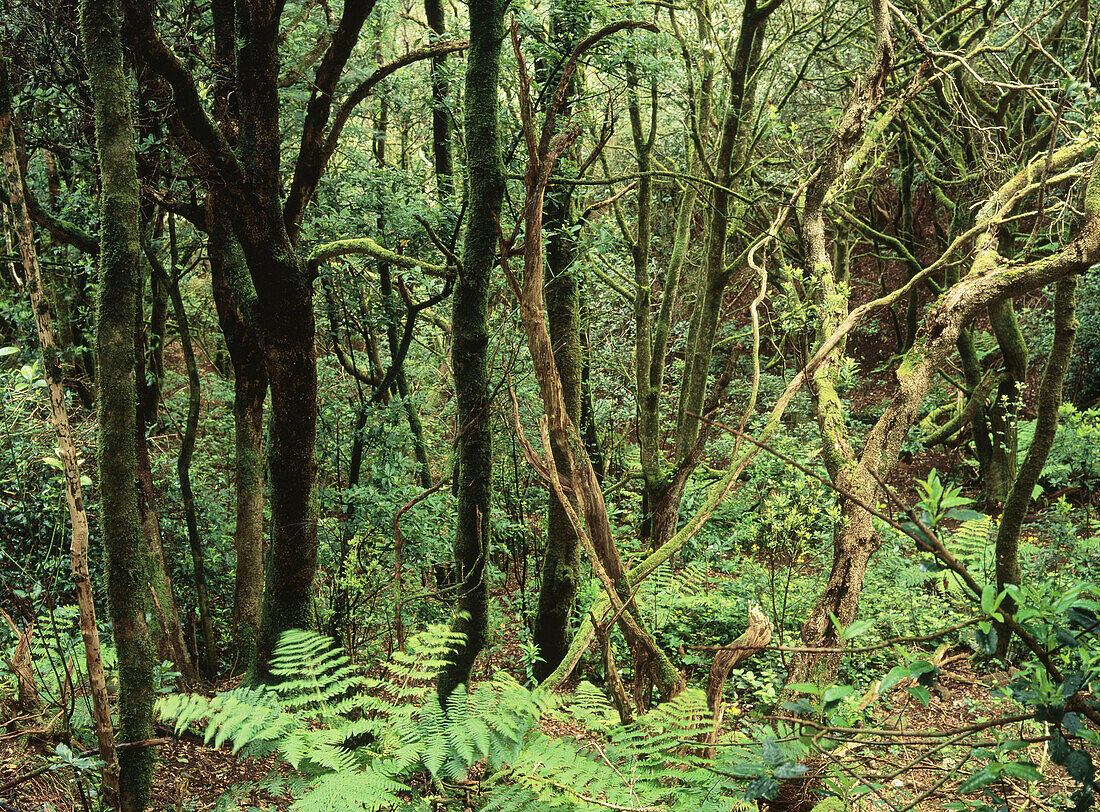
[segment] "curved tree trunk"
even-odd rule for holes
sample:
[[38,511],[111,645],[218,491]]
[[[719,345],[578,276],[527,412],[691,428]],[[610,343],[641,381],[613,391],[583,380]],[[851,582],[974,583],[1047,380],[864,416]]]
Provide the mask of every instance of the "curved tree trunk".
[[1004,372],[998,387],[995,400],[988,413],[992,445],[990,463],[986,471],[986,496],[991,507],[1003,504],[1008,498],[1017,474],[1017,414],[1020,408],[1021,388],[1026,383],[1028,358],[1027,348],[1018,324],[1012,301],[1006,301],[990,306],[989,319],[1002,354]]
[[[995,543],[996,576],[998,593],[1007,586],[1021,584],[1021,571],[1018,556],[1018,542],[1021,529],[1034,488],[1038,481],[1054,441],[1058,426],[1058,415],[1062,400],[1063,382],[1069,367],[1077,328],[1075,317],[1077,278],[1071,277],[1057,282],[1054,308],[1055,332],[1052,347],[1039,391],[1037,420],[1033,439],[1004,505]],[[1007,655],[1011,632],[1004,623],[997,625],[997,655],[1002,658]],[[1002,614],[1012,615],[1015,605],[1011,597],[1006,596],[1000,607]]]
[[154,280],[158,279],[167,292],[176,320],[188,381],[188,409],[182,442],[177,461],[177,473],[180,485],[195,582],[196,597],[203,640],[202,654],[204,676],[208,679],[215,679],[217,670],[217,652],[207,590],[202,542],[199,535],[196,507],[190,476],[190,467],[197,435],[201,403],[200,379],[189,327],[189,322],[179,285],[174,222],[170,213],[169,225],[172,257],[171,270],[165,270],[150,249],[149,258]]
[[[170,574],[157,507],[157,491],[154,481],[146,434],[146,404],[139,388],[137,398],[138,414],[136,423],[135,450],[137,459],[138,499],[139,518],[149,566],[150,588],[155,594],[153,617],[155,621],[150,628],[150,634],[159,660],[164,659],[170,660],[187,681],[197,679],[197,672],[180,621],[173,580]],[[136,317],[133,334],[135,353],[135,380],[143,380],[145,372],[145,359],[142,336],[144,327],[141,295],[136,298]]]

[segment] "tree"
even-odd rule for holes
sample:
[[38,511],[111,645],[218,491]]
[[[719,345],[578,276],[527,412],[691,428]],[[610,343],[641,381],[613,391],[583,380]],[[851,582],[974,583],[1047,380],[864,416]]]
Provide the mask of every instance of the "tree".
[[484,643],[488,613],[489,520],[492,489],[492,429],[490,420],[489,343],[488,306],[491,270],[495,266],[504,188],[498,117],[498,89],[505,3],[501,0],[488,0],[470,5],[470,46],[467,57],[464,109],[468,193],[468,215],[463,241],[462,264],[454,293],[452,319],[452,361],[457,402],[458,435],[455,448],[453,480],[458,503],[454,543],[454,556],[459,582],[458,617],[452,629],[465,636],[464,643],[441,673],[437,690],[444,701],[458,685],[468,683],[473,662]]
[[0,53],[0,126],[5,182],[24,268],[28,273],[26,285],[36,323],[49,392],[51,415],[57,437],[58,455],[62,462],[65,481],[65,494],[72,530],[70,556],[80,615],[80,627],[83,640],[99,755],[103,762],[103,793],[107,806],[116,810],[119,805],[119,765],[116,750],[88,561],[89,528],[83,493],[80,461],[70,426],[57,345],[47,295],[44,287],[35,242],[33,227],[23,196],[23,180],[15,136],[10,124],[10,106],[11,94],[6,57]]
[[[146,618],[150,616],[150,566],[148,549],[143,545],[138,513],[137,468],[135,445],[137,410],[133,331],[140,265],[139,194],[129,87],[123,66],[119,16],[112,6],[87,0],[81,4],[81,29],[95,114],[96,139],[101,181],[101,215],[99,288],[95,348],[99,381],[98,412],[100,439],[99,455],[103,537],[107,560],[109,610],[119,669],[119,732],[126,741],[141,741],[152,737],[154,653]],[[138,812],[147,806],[152,780],[153,752],[146,747],[120,752],[119,802],[122,812]]]

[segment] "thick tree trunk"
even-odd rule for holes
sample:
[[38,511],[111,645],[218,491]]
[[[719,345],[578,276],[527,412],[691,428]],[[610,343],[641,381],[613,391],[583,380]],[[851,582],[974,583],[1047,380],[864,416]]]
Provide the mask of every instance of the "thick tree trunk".
[[[240,156],[249,181],[244,211],[233,211],[235,228],[256,294],[256,328],[268,378],[271,400],[268,459],[271,518],[270,544],[267,549],[260,629],[251,679],[262,682],[271,681],[270,660],[281,633],[294,628],[315,628],[314,586],[317,564],[316,465],[317,383],[312,278],[295,250],[280,207],[279,46],[279,15],[277,6],[244,4],[236,6],[237,95],[240,118]],[[286,211],[293,223],[297,211],[292,207]]]
[[[140,268],[139,193],[128,82],[124,73],[118,16],[113,6],[86,0],[81,5],[81,24],[91,93],[95,107],[95,126],[102,181],[101,202],[100,273],[96,336],[100,390],[98,399],[100,479],[103,541],[107,557],[108,600],[119,667],[119,731],[124,740],[137,741],[152,738],[154,652],[147,625],[149,565],[139,523],[135,444],[137,409],[133,333]],[[138,748],[120,753],[119,805],[124,812],[138,812],[148,805],[154,753],[151,748]]]
[[468,218],[463,249],[463,269],[454,291],[452,322],[452,357],[457,405],[458,437],[456,442],[454,487],[458,498],[454,556],[461,584],[454,630],[467,636],[463,645],[451,655],[452,662],[440,673],[437,693],[445,701],[459,684],[468,684],[474,659],[484,645],[488,613],[486,572],[489,550],[489,517],[492,483],[492,440],[488,354],[488,299],[499,234],[499,220],[504,188],[498,117],[498,91],[504,8],[503,0],[487,0],[470,5],[470,45],[467,57],[465,111],[468,187]]
[[[254,673],[256,680],[270,680],[269,664],[275,645],[284,630],[316,627],[313,587],[317,564],[317,519],[315,506],[317,386],[314,318],[311,291],[302,268],[290,257],[274,275],[285,280],[297,277],[294,285],[280,299],[274,289],[264,293],[258,301],[265,363],[271,394],[269,466],[271,513],[271,538],[266,560],[260,630]],[[263,285],[257,280],[258,291]]]

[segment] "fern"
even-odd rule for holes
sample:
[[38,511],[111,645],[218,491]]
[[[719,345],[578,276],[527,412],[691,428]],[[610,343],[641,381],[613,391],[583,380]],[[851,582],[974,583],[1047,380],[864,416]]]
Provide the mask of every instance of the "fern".
[[[696,690],[684,692],[624,728],[611,723],[616,714],[599,688],[583,682],[568,704],[567,716],[585,721],[594,737],[587,741],[547,737],[538,728],[539,720],[557,704],[548,692],[527,689],[505,674],[469,690],[460,686],[442,707],[431,683],[455,641],[454,635],[438,626],[409,641],[407,651],[396,653],[375,678],[367,678],[323,636],[299,631],[285,633],[276,649],[272,670],[285,679],[276,687],[239,688],[211,698],[193,695],[165,697],[157,706],[162,718],[173,720],[177,731],[199,724],[208,743],[275,751],[302,776],[279,785],[297,798],[292,808],[301,812],[328,810],[427,810],[460,793],[465,805],[497,812],[655,808],[725,812],[755,808],[743,803],[748,779],[758,775],[757,764],[770,763],[750,741],[744,753],[724,746],[718,763],[703,762],[697,738],[710,719],[703,693]],[[480,787],[480,800],[468,780],[475,768]],[[784,766],[796,766],[784,755]]]
[[383,677],[369,680],[324,636],[298,630],[285,632],[276,649],[271,670],[284,681],[273,687],[240,688],[209,698],[196,695],[173,695],[158,703],[160,717],[174,721],[177,733],[194,724],[202,724],[206,742],[218,746],[231,740],[234,752],[248,745],[277,750],[285,761],[311,780],[293,808],[298,810],[415,808],[398,795],[410,789],[402,780],[419,771],[433,780],[463,780],[472,766],[483,761],[496,771],[515,758],[543,711],[553,703],[546,692],[528,691],[505,674],[469,693],[461,686],[443,709],[430,684],[457,638],[443,627],[435,627],[413,639],[382,668]]

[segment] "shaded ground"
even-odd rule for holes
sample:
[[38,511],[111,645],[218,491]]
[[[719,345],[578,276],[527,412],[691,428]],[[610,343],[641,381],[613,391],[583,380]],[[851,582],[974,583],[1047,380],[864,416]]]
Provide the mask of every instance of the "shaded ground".
[[[873,719],[860,727],[869,731],[860,741],[845,743],[811,762],[818,774],[849,776],[853,784],[871,779],[885,786],[849,806],[853,810],[945,810],[950,802],[959,800],[955,789],[963,777],[979,769],[983,762],[973,754],[973,748],[993,743],[989,730],[949,735],[989,719],[1016,713],[1019,706],[991,695],[990,687],[1003,683],[1009,676],[1000,670],[975,671],[967,651],[946,655],[927,708],[899,687],[887,697],[875,699],[868,707]],[[288,810],[290,798],[270,791],[272,778],[292,773],[273,757],[256,759],[234,756],[227,747],[213,748],[188,740],[174,740],[160,748],[151,810]],[[997,790],[1007,790],[1012,810],[1039,810],[1059,808],[1073,787],[1061,768],[1051,764],[1045,748],[1043,724],[1031,722],[1013,724],[1007,734],[1022,739],[1039,739],[1015,755],[1038,766],[1047,780],[1029,792],[1025,784],[1009,780]],[[0,793],[0,810],[26,812],[50,809],[65,812],[83,809],[71,769],[44,773]],[[42,767],[51,747],[10,735],[0,738],[0,785]],[[545,719],[541,727],[547,735],[584,742],[594,737],[582,725],[559,717]],[[793,782],[767,810],[809,809],[785,801],[803,793]],[[948,734],[934,738],[914,736],[931,730]],[[731,713],[726,719],[738,724],[745,716]]]

